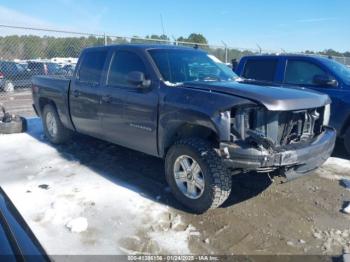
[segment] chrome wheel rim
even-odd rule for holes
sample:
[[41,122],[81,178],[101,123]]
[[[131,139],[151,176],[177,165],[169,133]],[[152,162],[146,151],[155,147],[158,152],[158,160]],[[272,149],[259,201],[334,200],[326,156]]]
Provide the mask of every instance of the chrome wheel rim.
[[57,125],[55,117],[54,117],[52,112],[48,112],[46,116],[46,124],[48,132],[49,133],[51,137],[56,137],[57,133]]
[[202,170],[198,163],[191,157],[186,155],[182,155],[177,158],[174,164],[174,168],[173,172],[175,181],[180,191],[187,197],[191,199],[197,199],[201,197],[204,191],[205,184],[204,177]]

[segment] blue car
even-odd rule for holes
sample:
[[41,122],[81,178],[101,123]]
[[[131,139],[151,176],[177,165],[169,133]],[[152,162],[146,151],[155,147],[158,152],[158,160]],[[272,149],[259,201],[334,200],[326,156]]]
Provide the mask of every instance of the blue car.
[[346,150],[350,155],[350,68],[330,58],[313,55],[291,55],[270,55],[246,56],[241,59],[235,71],[238,76],[242,77],[242,82],[254,82],[254,84],[284,86],[290,88],[307,88],[315,90],[319,92],[325,93],[332,99],[330,121],[329,125],[335,128],[339,139],[343,140]]
[[34,235],[4,191],[0,187],[0,261],[21,261],[46,262],[51,261],[50,259]]

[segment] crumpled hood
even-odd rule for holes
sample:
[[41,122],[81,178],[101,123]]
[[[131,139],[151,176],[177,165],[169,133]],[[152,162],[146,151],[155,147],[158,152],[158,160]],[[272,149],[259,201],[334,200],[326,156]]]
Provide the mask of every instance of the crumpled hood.
[[248,99],[263,104],[269,111],[284,111],[297,110],[321,107],[331,102],[328,95],[309,90],[270,86],[263,86],[233,82],[186,82],[182,87],[189,88],[193,88],[233,95]]

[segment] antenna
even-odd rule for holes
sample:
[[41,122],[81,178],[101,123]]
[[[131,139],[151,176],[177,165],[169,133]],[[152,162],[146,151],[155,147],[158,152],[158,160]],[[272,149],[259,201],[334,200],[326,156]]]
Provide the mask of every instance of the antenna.
[[164,27],[163,18],[162,14],[160,14],[161,23],[162,31],[163,35],[165,35],[165,31]]
[[227,44],[223,41],[221,41],[225,48],[225,63],[228,63],[228,51]]

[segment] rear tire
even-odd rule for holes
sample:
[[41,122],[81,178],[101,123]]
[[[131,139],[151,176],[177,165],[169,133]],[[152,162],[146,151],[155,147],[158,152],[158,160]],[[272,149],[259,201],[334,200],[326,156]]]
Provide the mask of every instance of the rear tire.
[[51,104],[47,104],[44,108],[42,117],[43,127],[45,135],[51,143],[56,144],[61,144],[66,142],[69,141],[72,135],[72,131],[65,127],[63,125],[58,115],[56,108]]
[[[166,179],[176,199],[184,205],[196,213],[204,213],[205,211],[219,207],[230,195],[232,183],[231,175],[225,167],[221,159],[211,145],[204,140],[197,138],[190,138],[177,141],[169,150],[166,156],[165,163],[165,167]],[[184,160],[189,164],[185,164],[190,168],[182,168],[183,164],[180,162]],[[196,163],[198,165],[195,169]],[[192,171],[196,169],[197,172]]]
[[344,145],[349,156],[350,156],[350,128],[349,126],[346,132],[345,131],[344,140]]

